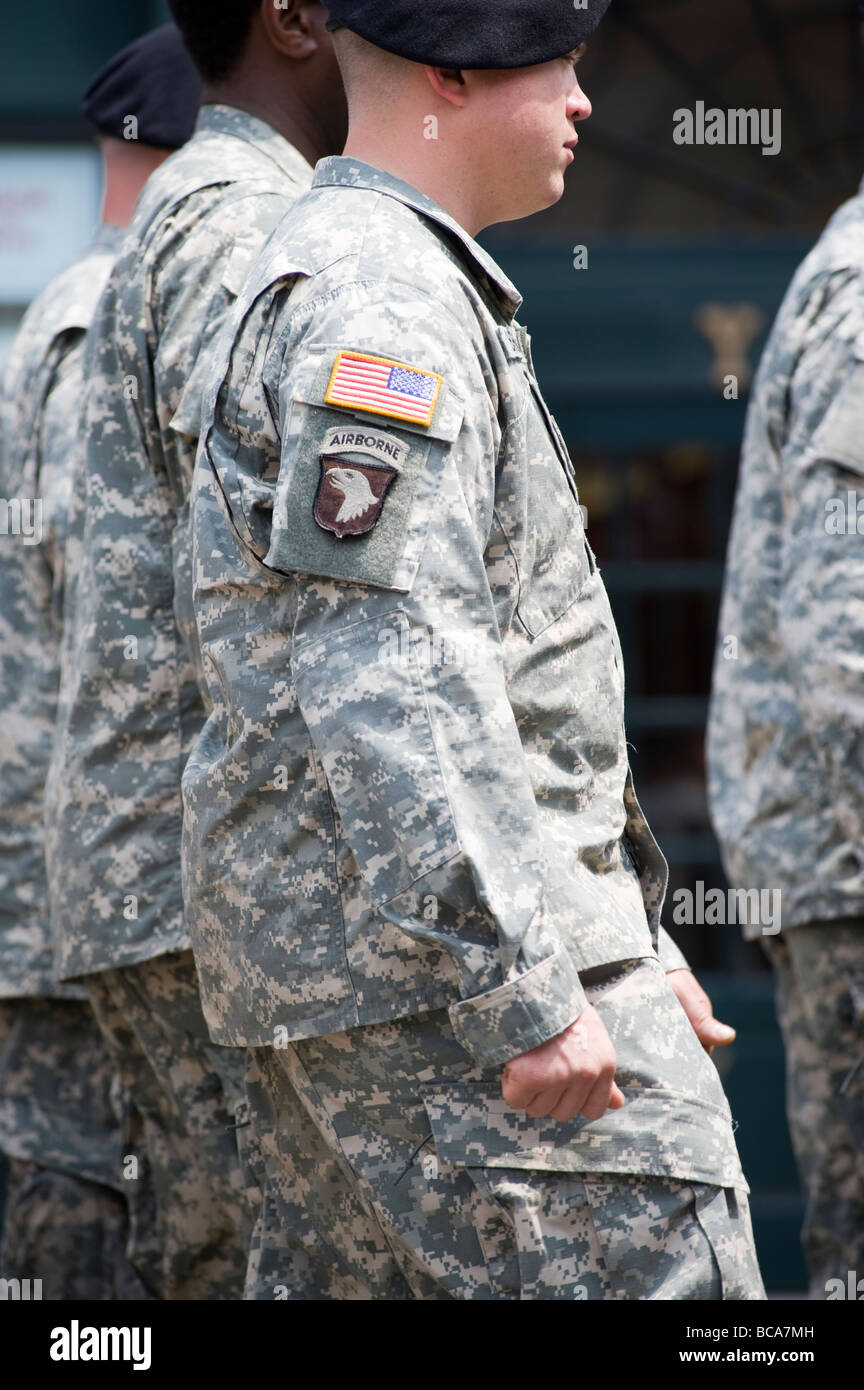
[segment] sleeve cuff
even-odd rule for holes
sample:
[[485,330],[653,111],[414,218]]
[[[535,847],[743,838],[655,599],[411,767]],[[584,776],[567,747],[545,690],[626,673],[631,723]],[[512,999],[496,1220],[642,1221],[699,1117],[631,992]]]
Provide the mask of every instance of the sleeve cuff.
[[486,1066],[503,1064],[529,1051],[562,1032],[580,1016],[586,1006],[587,1000],[575,965],[567,953],[562,949],[538,963],[516,979],[484,994],[460,1001],[449,1009],[449,1017],[458,1041],[479,1064]]
[[681,950],[662,925],[659,930],[657,954],[664,969],[667,974],[674,970],[681,969],[690,969],[689,963]]

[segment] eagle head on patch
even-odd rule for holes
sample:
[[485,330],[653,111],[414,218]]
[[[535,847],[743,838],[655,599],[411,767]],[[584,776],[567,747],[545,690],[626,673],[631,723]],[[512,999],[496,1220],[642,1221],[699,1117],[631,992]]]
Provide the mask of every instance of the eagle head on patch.
[[321,475],[314,505],[314,516],[318,525],[341,539],[370,533],[379,520],[387,493],[398,473],[396,469],[385,465],[358,463],[336,457],[321,457]]

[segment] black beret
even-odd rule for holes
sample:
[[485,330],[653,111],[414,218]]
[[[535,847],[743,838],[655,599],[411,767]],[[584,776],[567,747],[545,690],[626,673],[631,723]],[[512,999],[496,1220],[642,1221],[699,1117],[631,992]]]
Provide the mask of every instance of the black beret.
[[578,47],[596,29],[612,0],[435,0],[428,6],[412,0],[327,0],[331,18],[376,46],[407,59],[432,66],[466,69],[490,69],[524,67],[561,57]]
[[127,117],[137,117],[136,139],[141,143],[165,149],[178,149],[190,138],[195,126],[201,94],[201,79],[182,41],[179,30],[172,24],[166,24],[137,40],[114,56],[91,82],[82,105],[83,114],[99,133],[119,139],[128,139]]

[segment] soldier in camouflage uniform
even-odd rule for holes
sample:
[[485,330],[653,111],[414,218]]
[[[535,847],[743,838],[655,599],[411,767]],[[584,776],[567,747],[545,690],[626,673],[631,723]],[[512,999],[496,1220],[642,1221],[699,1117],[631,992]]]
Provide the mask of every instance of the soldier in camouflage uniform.
[[206,82],[195,138],[150,181],[95,316],[86,365],[85,447],[75,485],[80,566],[72,596],[50,820],[52,916],[62,978],[87,978],[90,999],[119,1069],[125,1104],[125,1151],[137,1159],[138,1180],[127,1184],[133,1223],[132,1259],[162,1299],[238,1298],[242,1295],[256,1189],[237,1158],[245,1057],[241,1051],[211,1044],[201,1010],[197,979],[182,910],[180,871],[180,775],[186,750],[204,718],[196,671],[186,539],[188,489],[194,462],[207,348],[243,280],[248,262],[293,199],[308,186],[317,154],[342,147],[345,104],[322,5],[176,0],[174,14]]
[[[0,1266],[0,1279],[41,1279],[44,1298],[84,1300],[143,1298],[149,1296],[126,1258],[128,1219],[122,1179],[122,1136],[114,1109],[115,1075],[83,986],[54,983],[42,828],[44,783],[53,744],[62,629],[68,495],[78,432],[84,337],[133,210],[135,198],[149,173],[192,133],[200,83],[174,26],[164,26],[117,55],[92,83],[83,109],[100,135],[106,176],[103,224],[90,250],[53,280],[25,315],[5,369],[0,442],[0,494],[33,511],[33,534],[4,534],[0,547],[0,976],[0,1148],[11,1160]],[[122,141],[119,122],[133,114],[138,124],[138,141]]]
[[636,800],[627,760],[620,647],[605,591],[583,529],[572,464],[536,382],[515,288],[470,235],[489,221],[523,215],[560,198],[576,122],[591,113],[572,71],[578,48],[607,5],[446,0],[430,16],[405,0],[366,5],[340,0],[330,6],[352,114],[347,156],[319,163],[311,190],[278,227],[244,288],[215,356],[205,405],[193,507],[196,618],[213,707],[184,773],[187,910],[211,1033],[219,1043],[252,1047],[247,1097],[284,1243],[280,1280],[253,1260],[248,1296],[263,1299],[762,1298],[743,1180],[722,1085],[663,970],[672,947],[659,926],[667,869]]
[[[778,1012],[787,1052],[787,1112],[807,1202],[804,1237],[813,1297],[825,1299],[827,1280],[864,1270],[864,714],[861,650],[864,633],[864,208],[864,191],[839,210],[793,280],[766,347],[751,399],[731,538],[715,668],[708,741],[711,809],[729,879],[737,888],[780,890],[782,934],[762,937],[776,975]],[[745,934],[756,939],[761,931],[756,920]]]

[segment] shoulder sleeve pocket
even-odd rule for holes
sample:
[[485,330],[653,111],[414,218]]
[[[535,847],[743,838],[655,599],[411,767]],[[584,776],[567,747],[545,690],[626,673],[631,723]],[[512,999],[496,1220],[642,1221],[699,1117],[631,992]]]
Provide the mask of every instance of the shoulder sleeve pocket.
[[305,573],[409,593],[418,569],[441,478],[452,446],[461,431],[464,404],[445,382],[430,426],[326,402],[334,354],[325,352],[291,382],[287,399],[281,404],[282,434],[280,474],[276,492],[271,543],[264,563],[276,571]]
[[814,434],[809,454],[811,458],[837,463],[855,473],[864,474],[864,363],[856,357],[852,369],[836,395],[821,424]]

